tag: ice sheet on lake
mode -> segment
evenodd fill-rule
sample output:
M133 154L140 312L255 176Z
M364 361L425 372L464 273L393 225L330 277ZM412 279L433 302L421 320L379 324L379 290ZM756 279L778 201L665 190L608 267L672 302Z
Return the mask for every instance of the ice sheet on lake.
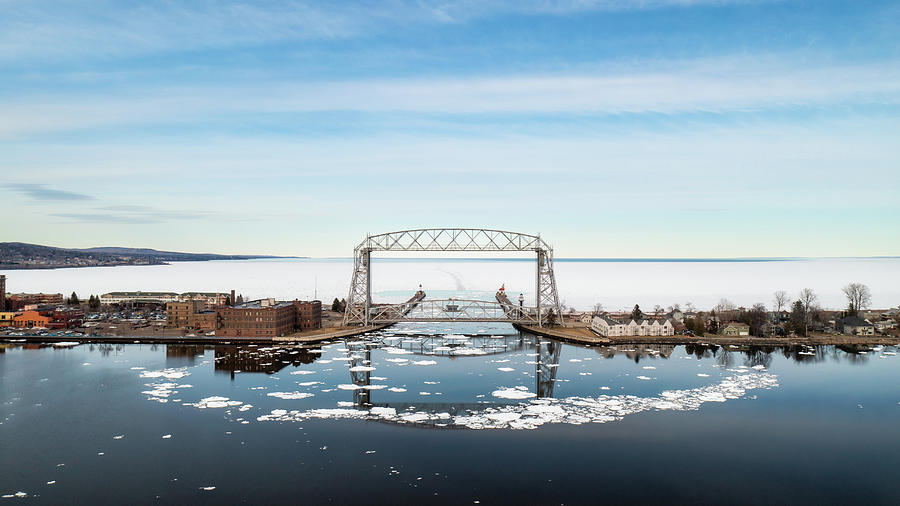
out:
M316 409L304 411L273 410L270 414L258 417L257 421L302 421L308 419L343 419L350 418L385 421L402 424L415 424L432 423L455 427L475 429L533 429L545 424L564 423L570 424L603 423L620 420L629 415L651 410L673 410L680 411L697 410L706 402L722 402L743 397L749 390L774 388L778 386L777 376L761 371L751 371L726 377L721 382L699 388L663 391L660 395L653 397L643 397L632 395L601 395L597 397L570 397L559 399L533 399L529 401L506 405L490 405L481 411L471 410L452 416L445 412L407 411L398 414L393 407L374 407L370 409ZM522 386L515 388L504 388L493 392L498 397L535 395Z

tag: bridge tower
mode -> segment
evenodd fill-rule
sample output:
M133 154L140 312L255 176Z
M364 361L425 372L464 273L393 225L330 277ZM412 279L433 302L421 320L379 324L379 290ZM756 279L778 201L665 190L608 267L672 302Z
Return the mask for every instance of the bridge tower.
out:
M542 326L547 322L550 311L554 311L557 321L562 317L553 266L553 249L538 236L498 230L457 228L453 229L438 228L408 230L369 236L354 249L354 265L343 323L345 325L369 325L371 321L371 260L373 251L397 251L414 252L418 251L441 252L501 252L534 251L537 258L535 297L535 318L538 325Z

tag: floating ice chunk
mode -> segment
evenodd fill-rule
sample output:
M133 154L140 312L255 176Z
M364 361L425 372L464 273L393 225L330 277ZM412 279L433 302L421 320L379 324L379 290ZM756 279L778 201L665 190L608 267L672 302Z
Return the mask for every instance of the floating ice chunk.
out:
M431 395L431 393L429 392L425 392L423 391L418 393L420 394L418 395L427 396Z
M425 366L436 365L437 363L436 361L432 360L421 360L419 361L413 361L412 364L420 366Z
M400 393L408 391L406 390L408 389L397 387L390 387L388 390L392 392Z
M763 365L755 365L751 368L760 371L764 370L767 368Z
M167 434L162 436L162 439L171 439L172 437L172 435L171 434Z
M314 374L315 372L316 371L304 370L296 370L298 371L293 371L289 373L292 375L303 375Z
M438 384L441 382L437 381L425 381L422 383L432 385Z
M391 407L373 407L370 409L370 413L377 416L386 417L391 417L396 415L396 409ZM370 453L368 451L365 453ZM374 453L372 450L371 453Z
M700 377L708 377L711 375L703 373L698 373L697 376Z
M354 384L341 384L336 386L338 387L336 388L343 390L351 390L349 391L355 390L359 390L361 387Z
M646 370L654 370L657 368L654 366L644 366L643 369Z
M308 398L314 396L314 394L306 392L298 392L273 392L267 393L267 396L279 398L285 400L296 400Z
M56 482L56 480L50 480L52 481L47 481L46 484L49 485L54 485Z
M216 489L216 487L214 486L206 486L202 487L199 487L200 490L207 491L211 491Z
M313 386L318 384L322 384L322 382L314 381L309 381L307 382L298 382L298 385L301 386L307 387L309 386Z
M340 407L353 407L354 405L354 403L349 401L338 401L337 404Z
M374 371L375 367L370 366L366 366L360 365L361 366L356 366L349 368L350 373L351 372L365 372Z
M145 370L145 367L144 367L137 366L129 368L132 370Z
M387 385L377 384L369 384L371 385L366 385L362 387L363 389L370 390L378 390L382 389L387 388Z
M408 359L394 358L387 358L386 361L398 364L405 364L409 362L409 360Z
M651 380L652 378L645 376L637 376L636 379L643 380Z
M388 379L386 377L374 376L370 376L370 379L374 381L384 381Z
M243 404L239 409L240 412L245 412L249 410L253 407L251 404Z
M191 375L185 368L170 368L156 371L147 371L145 370L140 373L140 378L160 378L160 377L168 379L178 379Z
M414 352L400 348L392 347L386 347L381 350L389 354L400 355L407 354L411 354Z
M492 392L493 397L508 399L519 400L531 398L536 396L536 394L527 390L525 387L510 388L504 387Z
M54 347L61 348L67 348L76 346L80 344L79 342L58 342L53 344Z
M490 413L485 416L491 420L497 422L503 422L508 423L515 420L521 418L522 414L513 412L501 412L499 413Z
M467 347L463 347L459 348L454 348L451 352L452 355L458 355L462 356L471 355L486 355L487 353L485 350L477 348Z
M498 370L504 372L511 372L515 371L515 369L508 367L499 367Z
M124 438L124 435L117 435L112 437L114 438L112 439L116 440L120 440Z
M569 359L569 362L574 363L582 362L582 360L581 359L573 358L574 359Z

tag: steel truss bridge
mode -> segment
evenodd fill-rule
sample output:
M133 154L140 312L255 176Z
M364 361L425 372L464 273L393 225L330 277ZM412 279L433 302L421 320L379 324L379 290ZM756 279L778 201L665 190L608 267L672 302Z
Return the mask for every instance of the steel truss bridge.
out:
M559 318L561 311L553 267L553 249L538 236L499 230L459 228L436 228L408 230L368 236L354 249L354 265L343 325L365 325L415 321L430 322L464 321L469 322L507 322L542 326L550 320L551 311ZM455 300L412 301L395 305L374 305L371 297L372 253L379 251L402 252L509 252L532 251L536 254L535 303L534 307L517 307L498 294L497 301Z

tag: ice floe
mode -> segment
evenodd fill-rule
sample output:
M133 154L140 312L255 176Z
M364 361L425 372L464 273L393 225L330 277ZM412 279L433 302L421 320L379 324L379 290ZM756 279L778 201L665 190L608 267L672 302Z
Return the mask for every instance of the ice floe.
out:
M374 371L376 367L369 366L365 366L362 365L358 366L350 367L349 370L351 372L367 372Z
M196 403L187 403L184 405L192 406L201 409L208 409L206 408L214 409L241 406L244 402L232 400L226 397L216 396L210 396L202 399Z
M267 396L274 397L286 400L295 400L308 398L314 396L314 394L305 392L298 392L273 392L267 393Z
M425 366L436 365L437 363L436 361L432 360L421 360L419 361L412 361L412 364L420 366Z
M482 410L470 410L454 415L444 412L408 411L398 414L393 407L374 407L370 409L316 409L304 411L273 410L270 414L258 417L257 421L300 421L308 419L358 419L379 420L403 424L419 424L428 423L472 429L533 429L545 424L565 423L569 424L604 423L619 420L629 415L651 410L669 410L682 411L697 410L707 402L722 402L743 397L749 390L774 388L778 386L777 376L764 372L747 372L727 377L718 383L694 389L668 390L655 397L643 397L632 395L601 395L597 397L570 397L558 399L532 399L535 395L524 387L502 388L493 392L494 397L529 401L514 404L490 405Z
M516 370L514 368L506 367L500 367L496 369L503 372L512 372Z
M298 371L293 371L289 373L292 375L305 375L314 374L315 372L316 371L304 370L296 370Z
M178 379L191 375L185 368L170 368L167 369L152 371L143 370L139 373L141 378L155 378Z

